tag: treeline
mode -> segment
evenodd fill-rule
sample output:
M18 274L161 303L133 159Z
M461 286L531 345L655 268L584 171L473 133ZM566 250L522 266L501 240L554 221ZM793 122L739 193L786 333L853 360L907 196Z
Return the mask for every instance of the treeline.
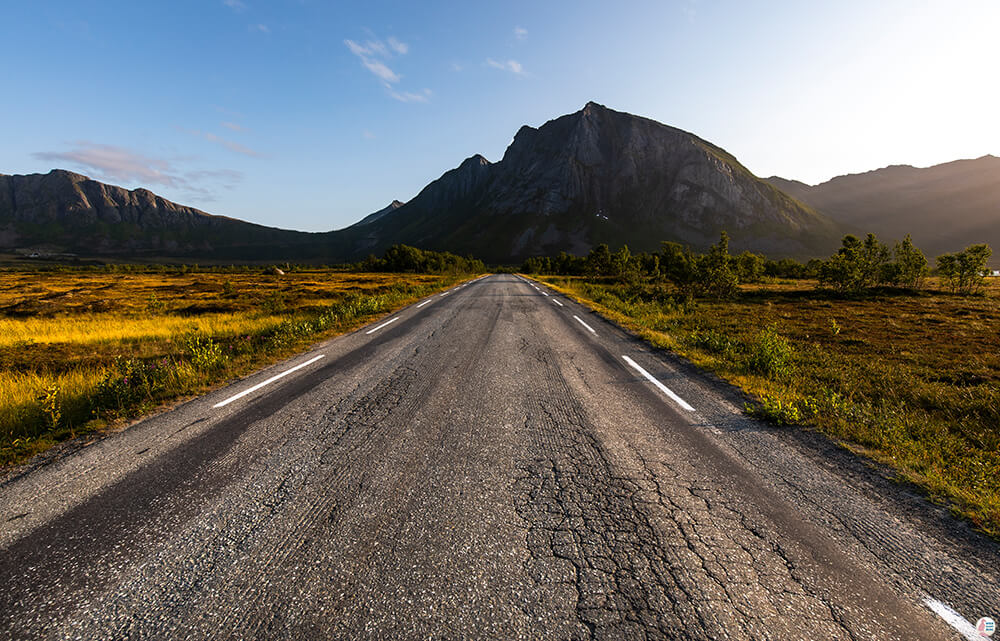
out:
M445 273L472 274L486 271L484 262L471 256L463 257L447 252L439 252L420 249L400 244L389 248L381 258L371 255L355 266L356 271L374 272L423 273Z
M845 236L837 253L827 259L813 259L805 263L786 258L776 261L748 251L735 255L729 253L729 235L723 231L719 242L700 254L685 246L672 242L663 242L659 252L632 254L626 245L613 253L605 243L596 247L584 258L563 252L553 257L531 257L521 265L521 272L535 274L570 275L615 279L628 283L643 281L669 281L683 294L725 298L735 295L740 284L761 282L766 278L816 279L821 287L828 287L840 292L855 294L879 287L918 289L930 272L926 257L912 242L909 235L891 249L870 233L863 240L851 235ZM958 253L937 257L937 273L952 291L966 294L979 292L983 288L987 262L993 253L987 244L971 246Z

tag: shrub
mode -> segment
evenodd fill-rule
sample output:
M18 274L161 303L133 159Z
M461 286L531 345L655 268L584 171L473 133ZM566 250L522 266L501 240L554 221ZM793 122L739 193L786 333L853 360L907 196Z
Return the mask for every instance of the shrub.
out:
M976 244L968 247L962 251L954 254L945 254L937 257L937 265L938 271L950 289L954 292L965 294L971 294L980 292L984 286L986 267L987 263L992 255L992 251L988 244Z
M887 266L885 280L895 286L913 289L920 287L922 281L928 270L926 256L912 243L909 233L902 241L894 246L895 261Z
M842 241L842 245L837 254L823 262L819 271L820 284L830 286L841 292L858 293L866 289L878 286L883 283L890 253L888 248L877 239L874 234L868 234L863 241L852 235L845 236Z
M802 412L794 402L786 402L775 396L764 395L758 404L744 404L745 414L782 425L788 425L800 422L803 418Z
M90 399L91 407L94 414L100 416L125 416L144 403L154 399L165 387L172 365L168 365L165 361L158 363L145 363L141 360L119 357L97 385Z
M747 345L743 364L746 371L772 378L781 378L786 376L790 373L793 356L793 349L787 338L778 335L776 327L772 326L760 331Z
M202 371L211 371L219 369L226 363L226 357L223 353L221 346L209 337L189 336L185 342L186 348L189 355L192 366L196 369Z

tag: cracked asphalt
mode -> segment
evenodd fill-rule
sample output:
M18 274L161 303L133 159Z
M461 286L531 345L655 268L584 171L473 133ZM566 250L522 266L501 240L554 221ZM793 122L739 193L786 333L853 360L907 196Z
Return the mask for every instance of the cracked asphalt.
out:
M512 275L493 275L399 311L399 320L368 334L384 320L55 459L8 473L0 485L0 636L7 638L376 639L968 639L925 605L932 598L969 620L1000 615L1000 547L885 474L809 431L772 428L741 415L739 392L665 353L656 351L571 301ZM696 409L687 412L625 363L626 355ZM321 359L223 407L214 405L322 353Z

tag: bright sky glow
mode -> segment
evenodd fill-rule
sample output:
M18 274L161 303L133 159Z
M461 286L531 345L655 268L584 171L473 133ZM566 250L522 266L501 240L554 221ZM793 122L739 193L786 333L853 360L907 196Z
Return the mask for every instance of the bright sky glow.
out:
M470 3L334 3L317 0L180 0L156 3L115 0L8 2L0 26L0 58L5 60L0 173L44 172L58 166L131 188L146 187L170 199L215 213L287 228L319 231L343 227L397 199L408 200L430 181L476 152L498 161L516 130L580 109L589 99L685 129L727 149L759 176L779 175L814 183L842 174L899 164L922 166L1000 152L1000 5L997 0L843 0L832 2L687 0L610 3L605 1Z

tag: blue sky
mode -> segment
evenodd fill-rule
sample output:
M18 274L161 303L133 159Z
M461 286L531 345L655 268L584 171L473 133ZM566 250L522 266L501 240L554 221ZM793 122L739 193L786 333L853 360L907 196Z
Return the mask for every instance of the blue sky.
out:
M50 1L6 2L0 33L0 56L4 61L0 173L31 173L62 167L130 188L145 187L179 203L264 224L306 230L340 229L395 199L410 199L427 183L476 152L498 161L517 129L575 111L591 100L688 130L727 149L760 177L776 174L815 183L839 174L905 163L920 166L1000 152L1000 3L995 0L786 2L689 0L649 2L367 2L354 4L300 0Z

